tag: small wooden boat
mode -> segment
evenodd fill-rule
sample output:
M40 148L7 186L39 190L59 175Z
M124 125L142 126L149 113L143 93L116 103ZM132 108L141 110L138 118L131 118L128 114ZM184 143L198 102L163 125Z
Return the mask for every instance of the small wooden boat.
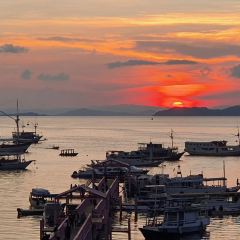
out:
M74 149L65 149L61 150L61 151L59 155L62 156L76 156L79 154L75 152Z
M56 194L51 194L47 189L39 188L33 188L31 192L30 191L29 200L31 208L38 209L43 209L46 203L49 202L53 202L55 197L58 195Z
M18 216L18 218L25 216L37 216L35 215L39 216L43 215L44 208L43 210L43 208L41 209L27 209L17 208Z
M59 150L59 146L55 145L53 145L51 149L58 150Z
M60 147L57 145L53 145L51 146L46 148L46 149L50 149L59 150Z

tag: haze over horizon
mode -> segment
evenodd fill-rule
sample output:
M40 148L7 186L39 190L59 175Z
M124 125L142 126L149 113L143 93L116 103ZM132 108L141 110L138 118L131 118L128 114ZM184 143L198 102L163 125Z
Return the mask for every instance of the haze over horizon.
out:
M1 32L0 39L1 86L0 107L9 108L14 108L17 97L24 109L76 108L109 105L129 104L166 107L198 107L205 106L211 108L222 106L232 106L240 104L240 45L239 40L240 14L240 2L235 0L203 1L187 0L151 1L151 5L147 0L136 1L90 0L86 2L80 2L76 0L43 1L21 0L0 1L1 14L0 19Z

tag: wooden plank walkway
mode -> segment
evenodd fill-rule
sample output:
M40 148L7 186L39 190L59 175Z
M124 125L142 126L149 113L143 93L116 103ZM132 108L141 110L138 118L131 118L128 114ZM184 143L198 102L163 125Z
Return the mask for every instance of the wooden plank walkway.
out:
M128 239L131 240L130 227L130 219L128 222L128 228L124 227L124 228L112 227L112 223L111 210L114 209L114 205L119 204L119 182L118 178L108 181L104 178L98 183L93 184L94 188L84 185L75 186L57 196L56 201L65 199L66 201L65 217L61 220L62 221L49 231L44 226L43 220L40 225L40 240L50 239L51 240L94 240L101 235L106 240L112 240L112 232L120 232L128 234ZM75 206L69 202L80 200L76 208Z

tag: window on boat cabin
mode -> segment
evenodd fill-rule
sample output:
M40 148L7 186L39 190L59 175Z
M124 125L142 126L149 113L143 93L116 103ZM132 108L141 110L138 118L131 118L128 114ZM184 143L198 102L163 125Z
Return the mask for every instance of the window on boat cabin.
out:
M191 211L193 212L185 212L185 218L188 222L195 221L196 221L196 220L199 215L199 213L194 211L195 212Z
M182 222L184 221L184 212L179 212L179 221Z
M202 150L210 151L215 149L213 148L207 148L203 147Z
M176 222L177 220L177 212L171 212L167 213L166 217L166 221L170 223L171 225L171 222Z

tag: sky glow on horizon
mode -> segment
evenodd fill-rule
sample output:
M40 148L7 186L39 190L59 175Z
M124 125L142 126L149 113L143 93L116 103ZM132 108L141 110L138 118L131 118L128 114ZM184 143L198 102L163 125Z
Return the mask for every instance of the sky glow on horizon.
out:
M176 106L176 102L185 107L202 106L214 107L240 105L240 2L236 0L201 1L189 0L128 1L124 0L118 2L111 0L90 0L83 2L76 0L45 0L38 2L31 0L8 0L0 3L1 12L0 19L0 53L1 93L0 97L1 105L12 103L18 98L26 108L40 107L44 108L67 107L84 107L100 105L129 104L148 105L164 107Z

